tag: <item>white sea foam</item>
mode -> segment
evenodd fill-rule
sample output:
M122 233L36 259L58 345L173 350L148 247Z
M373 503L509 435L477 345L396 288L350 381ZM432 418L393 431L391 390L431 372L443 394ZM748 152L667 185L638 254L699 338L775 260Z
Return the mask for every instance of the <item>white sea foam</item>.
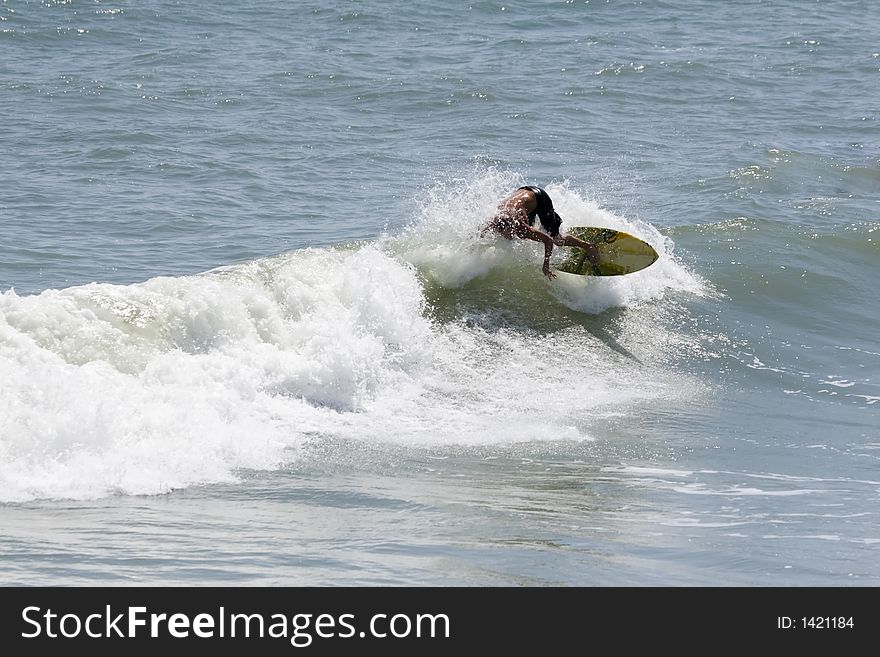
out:
M425 191L419 200L416 217L403 233L392 240L391 247L405 259L418 267L443 287L458 288L502 265L515 263L520 259L511 244L490 235L481 239L480 233L487 220L494 214L499 200L520 184L514 174L490 170L466 177L440 181Z
M366 402L408 380L430 357L429 325L421 313L422 294L412 272L371 247L352 252L304 251L193 277L159 278L131 286L90 285L21 298L11 291L0 296L0 388L4 402L0 418L0 493L5 501L45 497L91 497L114 493L157 493L199 482L231 480L238 468L272 468L290 458L306 436L327 426L327 417L362 410Z

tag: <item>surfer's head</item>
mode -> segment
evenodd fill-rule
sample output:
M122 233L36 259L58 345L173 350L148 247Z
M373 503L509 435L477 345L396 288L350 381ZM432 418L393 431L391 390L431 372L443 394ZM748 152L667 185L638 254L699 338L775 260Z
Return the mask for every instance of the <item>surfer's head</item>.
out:
M550 236L555 237L559 235L561 225L562 221L559 215L553 210L552 215L548 213L540 218L542 225Z

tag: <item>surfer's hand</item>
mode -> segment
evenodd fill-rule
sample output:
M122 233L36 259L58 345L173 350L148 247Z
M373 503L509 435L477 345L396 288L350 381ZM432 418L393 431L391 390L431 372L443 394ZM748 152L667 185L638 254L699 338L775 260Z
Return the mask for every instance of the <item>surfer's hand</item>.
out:
M598 265L600 261L599 253L597 248L591 243L587 242L590 248L586 248L587 256L590 261L593 265Z
M550 269L549 261L545 260L543 264L543 268L542 269L543 273L548 279L552 280L557 277L555 273Z

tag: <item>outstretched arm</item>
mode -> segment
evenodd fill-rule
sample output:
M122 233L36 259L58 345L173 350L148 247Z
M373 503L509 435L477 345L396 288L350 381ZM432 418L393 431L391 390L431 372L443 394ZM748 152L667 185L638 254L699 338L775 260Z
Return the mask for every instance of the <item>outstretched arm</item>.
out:
M544 243L544 254L542 270L544 274L548 279L552 279L556 278L556 274L550 270L550 257L553 250L554 240L549 235L530 226L524 226L524 230L520 232L520 237L524 239L529 239Z
M592 264L597 265L600 259L598 250L594 244L569 235L568 235L554 237L554 243L561 246L572 246L579 247L585 250L588 258Z

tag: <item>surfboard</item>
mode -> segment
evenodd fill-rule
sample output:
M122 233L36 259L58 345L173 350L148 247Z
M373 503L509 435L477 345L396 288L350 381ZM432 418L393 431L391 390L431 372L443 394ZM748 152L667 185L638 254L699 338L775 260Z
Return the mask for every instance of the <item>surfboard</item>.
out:
M654 248L646 242L627 233L607 228L574 226L567 229L567 234L592 243L596 246L600 256L599 265L594 265L590 262L584 249L577 247L565 247L565 254L562 261L554 268L558 271L576 275L595 276L614 276L627 274L639 271L654 263L659 257Z

